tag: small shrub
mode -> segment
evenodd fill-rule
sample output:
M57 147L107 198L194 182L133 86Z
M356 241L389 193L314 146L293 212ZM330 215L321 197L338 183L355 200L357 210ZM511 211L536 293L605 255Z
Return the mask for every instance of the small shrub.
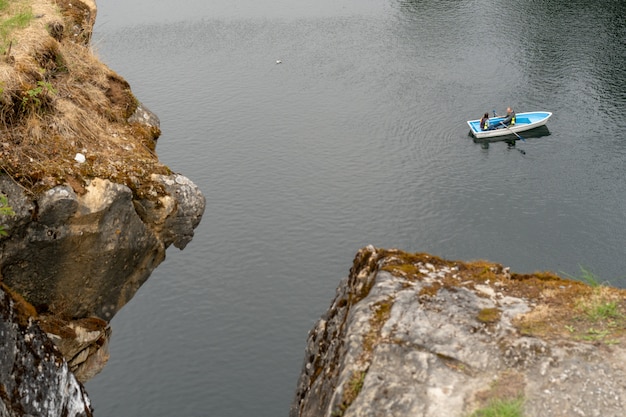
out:
M47 104L56 93L56 91L50 83L45 81L38 81L37 86L29 89L23 92L21 104L23 112L29 112L40 113L43 111Z

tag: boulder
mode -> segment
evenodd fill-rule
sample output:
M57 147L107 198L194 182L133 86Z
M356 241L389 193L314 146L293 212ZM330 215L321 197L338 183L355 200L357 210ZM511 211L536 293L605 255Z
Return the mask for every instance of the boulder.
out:
M153 181L161 183L166 192L148 199L137 199L127 186L94 177L79 194L70 185L60 185L34 196L27 192L5 175L0 175L0 191L9 196L9 202L16 214L1 219L8 232L8 236L0 237L0 281L14 292L21 295L33 308L33 316L62 352L76 376L84 382L99 372L108 360L108 342L111 331L108 323L131 298L165 257L167 247L173 244L182 249L191 239L204 211L205 199L196 185L181 175L173 174L169 176L155 176Z
M52 314L68 319L95 317L108 321L126 304L165 256L165 249L173 243L181 248L190 241L203 213L205 200L198 188L189 180L179 175L159 177L170 193L151 200L151 210L146 210L146 200L134 201L132 192L127 186L96 178L91 180L81 196L68 186L57 186L33 198L3 174L0 178L0 191L10 196L9 201L16 214L3 220L10 235L0 240L0 267L3 283L20 294L42 314ZM146 214L160 210L160 216ZM135 207L141 207L142 217Z

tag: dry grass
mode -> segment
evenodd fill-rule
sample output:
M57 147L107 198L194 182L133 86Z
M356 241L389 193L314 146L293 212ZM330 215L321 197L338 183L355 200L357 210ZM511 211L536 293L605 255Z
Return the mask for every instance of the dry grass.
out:
M138 104L126 81L98 60L89 47L92 12L88 5L79 1L23 0L18 2L22 8L30 6L34 17L26 28L13 28L3 41L12 46L0 58L0 170L9 175L29 191L36 192L67 182L76 185L78 193L86 180L97 177L128 185L139 197L156 197L162 189L149 181L150 173L168 174L169 170L159 162L154 152L156 139L160 133L159 129L128 122ZM85 163L79 164L73 159L78 152L88 157ZM16 9L2 11L4 20Z

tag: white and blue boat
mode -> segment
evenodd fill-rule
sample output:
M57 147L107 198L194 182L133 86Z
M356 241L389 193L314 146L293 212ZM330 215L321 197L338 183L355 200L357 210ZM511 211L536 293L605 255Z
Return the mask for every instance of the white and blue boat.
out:
M499 122L506 118L503 116L493 117L489 119L489 126L494 127L487 130L482 130L480 126L480 120L471 120L466 122L470 128L471 135L478 139L496 137L501 136L514 135L518 136L517 133L526 131L540 127L545 125L548 120L552 115L552 112L540 111L532 112L517 113L515 119L515 125L505 126Z

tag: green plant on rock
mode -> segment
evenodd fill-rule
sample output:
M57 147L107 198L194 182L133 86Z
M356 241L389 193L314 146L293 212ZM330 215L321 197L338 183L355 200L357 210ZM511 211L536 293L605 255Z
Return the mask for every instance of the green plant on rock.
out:
M508 400L495 399L491 401L485 406L480 409L473 412L469 417L523 417L523 409L524 399L520 397L521 398L507 399Z
M24 91L22 97L22 110L26 112L31 111L39 114L43 109L47 101L51 99L57 92L50 82L42 81L38 81L37 86Z
M343 396L343 400L339 407L332 414L333 417L339 417L343 416L345 412L350 406L357 397L363 387L364 381L368 371L354 371L350 379L346 384L344 388Z
M585 335L581 338L584 340L591 341L602 341L606 336L610 334L611 333L607 330L598 330L593 328L589 328Z
M596 275L582 266L579 266L580 270L581 270L581 274L578 278L579 280L584 282L590 286L594 288L599 288L602 284Z
M595 274L581 266L581 274L578 279L588 284L593 289L592 294L586 301L581 303L580 307L585 314L593 321L609 321L624 318L618 301L610 296L607 285L601 282Z
M622 317L622 314L616 301L603 300L599 300L599 301L591 305L584 308L585 312L591 319L596 320L608 320Z
M6 195L2 194L0 194L0 216L11 216L15 214L11 206L8 205L8 201ZM6 236L7 234L6 230L5 229L5 225L0 224L0 236Z
M575 316L565 325L565 329L576 339L595 343L600 342L608 345L621 343L626 331L626 306L621 295L607 283L600 280L595 274L581 266L581 274L577 276L565 275L571 279L584 282L589 288L583 288L575 302L575 306L579 314Z

